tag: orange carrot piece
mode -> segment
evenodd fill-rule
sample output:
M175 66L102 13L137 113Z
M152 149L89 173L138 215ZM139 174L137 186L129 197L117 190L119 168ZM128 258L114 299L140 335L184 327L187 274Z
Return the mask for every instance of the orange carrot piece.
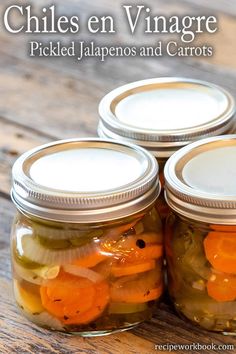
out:
M62 273L55 279L48 281L46 285L41 286L40 291L42 302L44 307L53 315L59 317L68 316L75 316L78 310L81 312L85 312L92 306L95 293L95 289L93 283L87 279L74 276L67 273Z
M123 276L140 273L150 270L155 268L155 262L154 260L150 260L143 263L140 263L123 266L115 265L112 266L111 271L114 276L118 277Z
M145 292L140 292L127 294L120 292L111 292L111 297L113 302L117 302L134 303L142 303L158 299L161 296L163 289L162 283L156 288L148 290Z
M111 301L114 302L141 303L149 301L159 298L162 293L163 288L162 279L161 269L160 265L154 269L147 272L136 275L131 275L119 278L111 286Z
M105 259L106 259L106 256L98 252L100 251L98 250L92 254L82 257L73 261L72 264L75 265L87 268L90 268L95 266L101 262Z
M219 274L212 274L207 283L207 289L208 295L218 302L230 301L234 301L236 298L236 276L233 276L229 274L223 273Z
M102 243L101 247L104 251L109 252L114 255L118 259L119 259L121 263L135 263L148 260L160 258L163 253L163 246L156 241L160 238L158 234L153 232L145 233L139 235L135 235L127 236L122 238L116 242L111 243Z
M77 316L69 318L64 318L63 321L66 324L87 324L92 321L93 321L101 315L106 307L109 301L109 288L108 284L104 281L103 281L99 283L95 286L96 294L92 307L87 311L80 314L78 312Z
M149 245L142 249L138 249L136 248L128 253L121 261L123 264L127 263L131 263L133 262L149 260L156 259L160 258L163 254L163 246L161 245L155 244L157 245Z
M107 283L103 281L100 283L94 283L90 280L72 275L64 272L60 272L59 276L55 279L48 281L46 285L42 285L40 289L40 293L43 306L49 313L55 316L65 323L83 323L83 315L87 314L88 321L92 320L101 313L102 313L109 299L109 289ZM97 298L99 293L99 299Z
M208 234L204 241L204 248L206 257L213 267L214 268L219 271L229 273L236 273L236 233L216 232L213 231L208 233Z
M226 232L236 232L236 226L234 225L210 225L210 228L215 231Z

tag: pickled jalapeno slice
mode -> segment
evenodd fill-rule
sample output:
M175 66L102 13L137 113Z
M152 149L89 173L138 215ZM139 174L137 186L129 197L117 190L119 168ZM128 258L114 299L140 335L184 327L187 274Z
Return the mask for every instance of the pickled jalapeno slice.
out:
M236 274L236 256L235 258L236 250L236 232L210 231L204 241L204 247L206 256L210 263L211 263L212 267L221 272L224 272L232 274Z

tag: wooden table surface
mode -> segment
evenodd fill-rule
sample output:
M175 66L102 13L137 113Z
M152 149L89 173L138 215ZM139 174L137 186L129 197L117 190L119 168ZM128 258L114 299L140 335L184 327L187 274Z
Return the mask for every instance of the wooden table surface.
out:
M168 0L157 0L148 2L155 14L200 15L205 14L216 15L219 21L219 32L210 36L204 34L197 38L197 43L207 43L214 46L214 56L210 58L172 58L168 57L158 58L111 58L102 63L95 59L86 59L79 63L69 58L43 59L34 59L27 57L27 42L31 38L27 35L10 35L1 28L0 33L0 353L34 353L38 354L61 353L162 353L155 349L155 344L173 343L178 344L189 344L198 342L202 344L223 344L234 343L235 351L225 350L221 353L236 353L236 338L228 337L201 330L179 319L165 300L156 312L152 320L130 331L105 337L85 339L79 337L50 332L32 325L18 313L12 298L9 247L10 228L15 209L10 199L9 193L11 181L11 167L18 156L27 150L40 144L57 139L73 137L95 136L98 118L97 106L100 100L108 91L122 84L141 79L162 76L182 76L203 79L219 84L230 91L236 98L236 48L235 44L236 26L236 8L234 0ZM133 37L128 34L127 28L123 27L120 11L122 1L97 0L97 2L89 0L56 0L58 11L64 14L80 14L83 19L93 14L114 14L119 25L119 31L115 36L91 37L85 31L80 34L79 40L83 39L87 41L95 39L97 43L117 43L121 44L154 43L159 37L138 35ZM5 8L9 4L9 0L2 0L0 4L1 18ZM35 8L51 2L42 1L37 4L33 1ZM185 353L189 351L178 350L177 353ZM207 353L214 353L213 349Z

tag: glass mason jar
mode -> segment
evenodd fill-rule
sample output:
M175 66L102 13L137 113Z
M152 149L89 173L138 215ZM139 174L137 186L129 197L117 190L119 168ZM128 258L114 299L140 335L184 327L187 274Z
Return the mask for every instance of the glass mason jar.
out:
M36 324L51 329L75 333L85 336L95 336L128 329L150 318L156 303L161 296L163 287L162 274L162 228L160 218L153 206L160 191L158 172L158 166L154 157L143 149L129 144L122 144L100 139L82 139L55 142L30 151L18 159L13 168L13 179L12 198L18 210L13 226L11 243L14 292L16 301L25 316Z
M99 107L100 120L98 128L98 136L105 138L109 138L134 143L143 147L150 151L157 158L160 168L160 181L164 180L162 176L165 163L170 156L182 147L194 141L210 136L215 136L221 134L228 134L235 131L235 103L233 97L226 91L220 87L208 82L193 79L170 77L168 78L156 78L134 82L120 87L107 94L101 101ZM164 198L164 184L162 184L162 190L156 206L164 222L169 210Z
M227 334L236 334L236 200L236 186L235 182L236 170L236 135L225 136L206 139L189 145L173 155L167 163L165 168L166 198L172 212L167 219L165 242L168 276L168 286L170 296L178 313L198 325L208 330L220 332Z

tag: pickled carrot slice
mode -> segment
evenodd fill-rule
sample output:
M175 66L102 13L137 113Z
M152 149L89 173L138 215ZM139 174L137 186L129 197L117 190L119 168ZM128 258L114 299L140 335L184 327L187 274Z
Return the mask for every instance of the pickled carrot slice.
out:
M213 267L214 268L219 271L229 273L236 273L236 233L216 232L213 231L208 233L207 237L204 240L204 248L206 257Z
M160 285L156 288L148 290L145 292L141 292L126 294L122 294L122 292L113 292L111 293L112 299L112 301L120 302L133 303L142 303L158 299L162 293L163 289L163 287L164 286Z
M129 250L120 253L118 257L119 257L122 264L137 263L138 261L141 262L149 260L156 259L160 258L163 254L163 246L161 245L148 245L144 247L146 248L141 249L137 247L134 247Z
M139 250L139 255L140 259L156 259L160 258L163 254L163 246L161 245L152 245L148 246L144 249Z
M224 273L215 273L210 277L207 283L207 289L208 295L214 299L215 300L221 302L228 301L232 301L236 299L236 276Z
M140 249L136 247L132 249L131 250L131 251L126 254L122 254L121 259L121 263L126 264L141 261L151 260L160 258L163 254L163 247L164 246L156 244L158 245L147 245L144 249Z
M157 243L157 240L160 239L159 234L152 232L148 233L143 233L145 234L127 236L122 238L116 242L110 243L102 243L101 246L105 251L110 252L114 256L119 259L121 263L135 263L147 260L156 259L161 257L163 253L163 246Z
M210 225L210 228L215 231L230 232L236 232L236 225L217 225L214 224Z
M88 310L92 306L95 293L95 289L92 282L87 279L74 276L65 273L61 273L58 278L48 282L46 286L41 286L40 291L41 296L43 305L48 311L50 313L62 319L65 316L76 316L77 311L83 312ZM78 303L78 298L80 300Z
M64 318L63 322L66 324L86 324L94 320L100 316L103 312L108 304L109 300L109 288L108 284L104 281L96 285L96 296L95 296L93 304L88 311L82 313L77 315L77 316L69 318Z
M112 274L117 277L123 276L140 273L145 272L147 271L155 268L155 262L154 260L150 260L143 263L140 263L123 266L113 265L111 269Z
M93 320L103 312L109 300L109 289L108 285L104 280L99 283L93 283L91 280L66 273L62 271L56 279L48 281L46 285L41 286L40 291L43 306L49 313L55 316L64 323L69 324L78 324L87 323Z
M73 261L72 264L78 266L86 268L91 268L95 266L101 262L106 259L107 256L100 253L99 254L99 250L95 249L93 253L86 255L83 256Z
M112 284L111 289L111 298L112 302L142 303L157 299L159 298L162 293L163 288L162 281L161 270L156 268L148 272L143 273L140 275L132 275L120 278Z

